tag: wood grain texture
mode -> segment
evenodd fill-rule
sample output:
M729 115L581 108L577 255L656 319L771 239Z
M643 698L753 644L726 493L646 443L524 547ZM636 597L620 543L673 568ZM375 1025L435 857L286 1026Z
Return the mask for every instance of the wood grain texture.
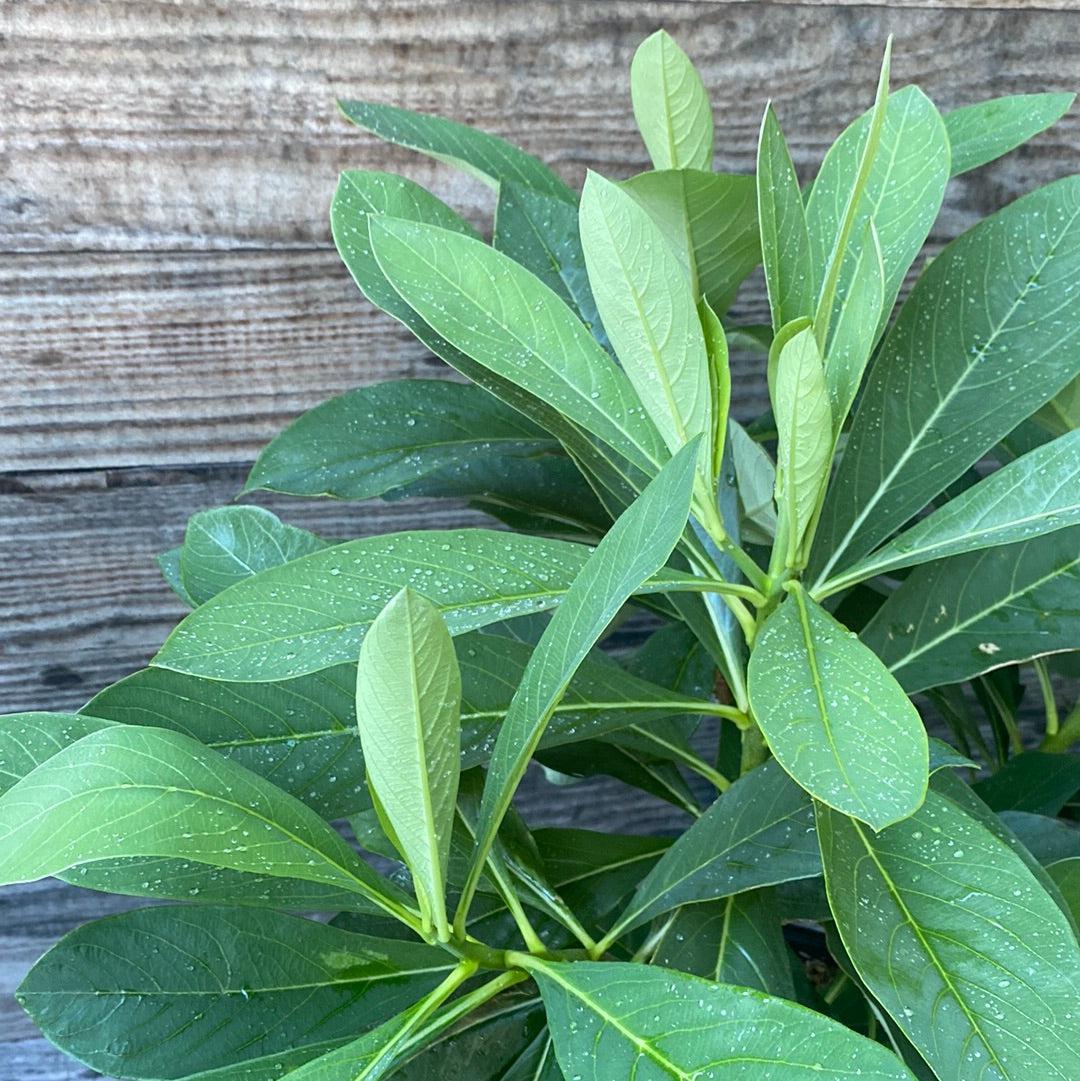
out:
M0 93L6 103L0 229L9 250L218 248L326 244L327 210L337 171L344 167L402 169L477 218L491 205L487 191L452 170L388 147L350 127L332 107L336 97L369 98L454 116L519 142L579 184L587 165L619 177L644 167L646 155L634 129L627 88L630 56L642 37L661 23L684 42L703 72L718 124L717 167L750 171L763 102L773 98L801 170L813 169L841 124L869 104L884 36L895 32L894 83L917 81L945 108L1012 91L1077 88L1080 73L1076 12L1014 3L891 6L667 2L476 2L472 0L300 0L233 4L26 0L0 7ZM986 195L996 200L1055 175L1078 145L1075 115L1039 140L1033 149L995 169Z
M255 452L290 418L333 393L377 379L436 373L441 369L405 332L362 302L331 249L326 214L338 170L377 167L410 174L486 229L493 205L490 190L446 168L351 129L332 106L336 96L365 97L460 118L519 142L579 185L588 166L620 178L647 166L628 100L628 61L641 38L662 24L689 48L710 87L718 129L716 167L749 172L764 98L775 101L802 177L809 178L836 131L869 101L884 36L895 32L895 85L918 80L944 109L1003 93L1080 88L1080 17L1074 0L784 0L778 2L511 0L184 0L17 0L0 6L0 545L0 710L76 708L101 686L144 664L182 610L158 577L152 555L178 540L190 513L231 500ZM0 893L0 1081L72 1081L92 1076L41 1040L9 995L22 973L64 930L132 903L48 882ZM952 182L932 247L1026 190L1077 169L1080 112L1009 158ZM260 499L289 520L335 537L477 521L459 505L419 501L390 505L317 504ZM531 777L524 801L533 818L596 825L616 817L627 829L656 830L673 823L667 808L605 781L558 795ZM750 417L765 403L759 362L738 356L734 372L735 412ZM761 282L754 281L739 304L747 320L764 315Z

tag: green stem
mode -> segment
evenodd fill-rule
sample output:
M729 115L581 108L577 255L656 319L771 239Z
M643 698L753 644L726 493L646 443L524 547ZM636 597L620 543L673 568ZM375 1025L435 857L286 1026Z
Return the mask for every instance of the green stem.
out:
M1060 724L1056 732L1052 734L1048 734L1041 744L1040 750L1053 753L1061 753L1069 750L1076 742L1080 741L1080 700Z
M1043 701L1046 720L1045 732L1047 739L1055 736L1059 730L1059 716L1049 672L1046 662L1043 658L1035 658L1032 663L1038 682Z
M678 915L680 910L676 909L671 912L666 920L647 937L645 941L635 953L631 959L631 963L649 963L664 939Z
M748 728L743 731L741 760L740 765L740 774L744 775L765 762L768 757L768 748L760 729L756 724L752 727Z
M848 976L844 972L840 972L824 993L822 997L824 1002L829 1005L833 1005L840 994L850 981Z

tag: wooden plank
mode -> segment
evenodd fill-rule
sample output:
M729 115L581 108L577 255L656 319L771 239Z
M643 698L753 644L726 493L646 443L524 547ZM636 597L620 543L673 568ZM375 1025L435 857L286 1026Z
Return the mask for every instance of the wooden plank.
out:
M187 253L22 255L0 258L0 354L8 363L0 393L0 471L62 469L250 461L295 415L355 385L386 379L450 374L446 366L426 351L402 326L366 303L333 250ZM760 359L741 355L734 358L735 409L745 416L757 414L766 404ZM746 318L766 318L763 291L758 281L740 307Z
M812 170L840 126L869 102L884 36L896 32L895 82L920 81L944 108L1017 90L1074 89L1080 82L1076 15L1018 4L883 5L635 3L623 0L601 4L384 0L353 5L317 0L297 6L260 0L242 5L123 3L88 5L54 1L0 7L0 95L6 103L0 178L0 227L7 250L216 248L321 244L327 242L326 210L338 169L348 166L406 171L476 217L487 214L491 194L454 172L353 131L332 107L335 96L365 97L450 115L518 141L579 183L587 165L620 177L645 166L645 154L633 126L627 91L629 57L643 36L662 23L689 45L711 90L719 129L717 167L749 171L764 99L775 100L801 171ZM994 202L1061 173L1076 156L1080 126L1075 116L973 186L979 203Z

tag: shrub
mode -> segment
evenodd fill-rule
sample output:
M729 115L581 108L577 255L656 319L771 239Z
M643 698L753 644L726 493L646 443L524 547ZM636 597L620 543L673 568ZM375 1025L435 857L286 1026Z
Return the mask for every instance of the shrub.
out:
M192 607L148 668L101 692L79 714L16 714L1 720L0 876L11 884L53 875L91 889L172 901L93 922L67 936L28 974L19 999L57 1046L114 1077L252 1081L370 1081L376 1077L501 1079L810 1078L1073 1081L1080 1077L1079 842L1067 805L1080 786L1080 713L1059 721L1049 679L1080 644L1080 436L1076 429L1080 351L1080 178L1071 176L1026 195L970 229L928 262L892 321L890 315L954 175L987 163L1056 120L1072 98L1042 94L989 101L942 116L917 86L889 93L887 49L874 105L840 134L808 190L801 190L775 112L765 109L754 177L713 173L713 119L701 79L671 38L660 32L642 43L630 72L634 111L656 169L617 183L590 172L580 197L545 165L504 141L446 120L359 101L341 107L362 129L467 169L498 192L493 243L412 180L378 172L344 172L331 208L335 243L362 292L471 382L409 380L360 388L310 411L274 440L254 465L247 489L347 499L441 497L464 500L511 528L408 532L330 543L250 505L196 514L180 547L160 557L165 577ZM602 774L676 806L686 827L674 839L527 826L513 800L531 760L561 783ZM729 346L757 354L773 408L744 427L730 416ZM1017 714L1027 664L1045 698L1047 733L1041 750L1022 750ZM621 662L599 649L626 604L649 614L649 637ZM771 324L739 325L728 313L737 289L763 263ZM930 738L912 694L935 716L950 742ZM328 823L347 817L364 858ZM289 913L333 913L329 924Z

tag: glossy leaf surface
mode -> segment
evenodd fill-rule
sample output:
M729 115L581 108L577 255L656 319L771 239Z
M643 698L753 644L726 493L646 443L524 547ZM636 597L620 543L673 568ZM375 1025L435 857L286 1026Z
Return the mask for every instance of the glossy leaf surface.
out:
M767 620L756 641L749 668L749 691L754 714L779 763L814 797L879 829L911 814L922 802L928 778L928 750L926 732L916 710L889 671L857 638L797 587Z
M1036 1077L1066 1081L1080 1069L1080 1017L1076 1012L1080 958L1075 937L1063 914L1008 847L948 800L931 791L923 807L910 818L876 835L850 818L818 805L818 823L830 902L843 941L860 976L941 1077L964 1081L994 1077L1009 1081Z

